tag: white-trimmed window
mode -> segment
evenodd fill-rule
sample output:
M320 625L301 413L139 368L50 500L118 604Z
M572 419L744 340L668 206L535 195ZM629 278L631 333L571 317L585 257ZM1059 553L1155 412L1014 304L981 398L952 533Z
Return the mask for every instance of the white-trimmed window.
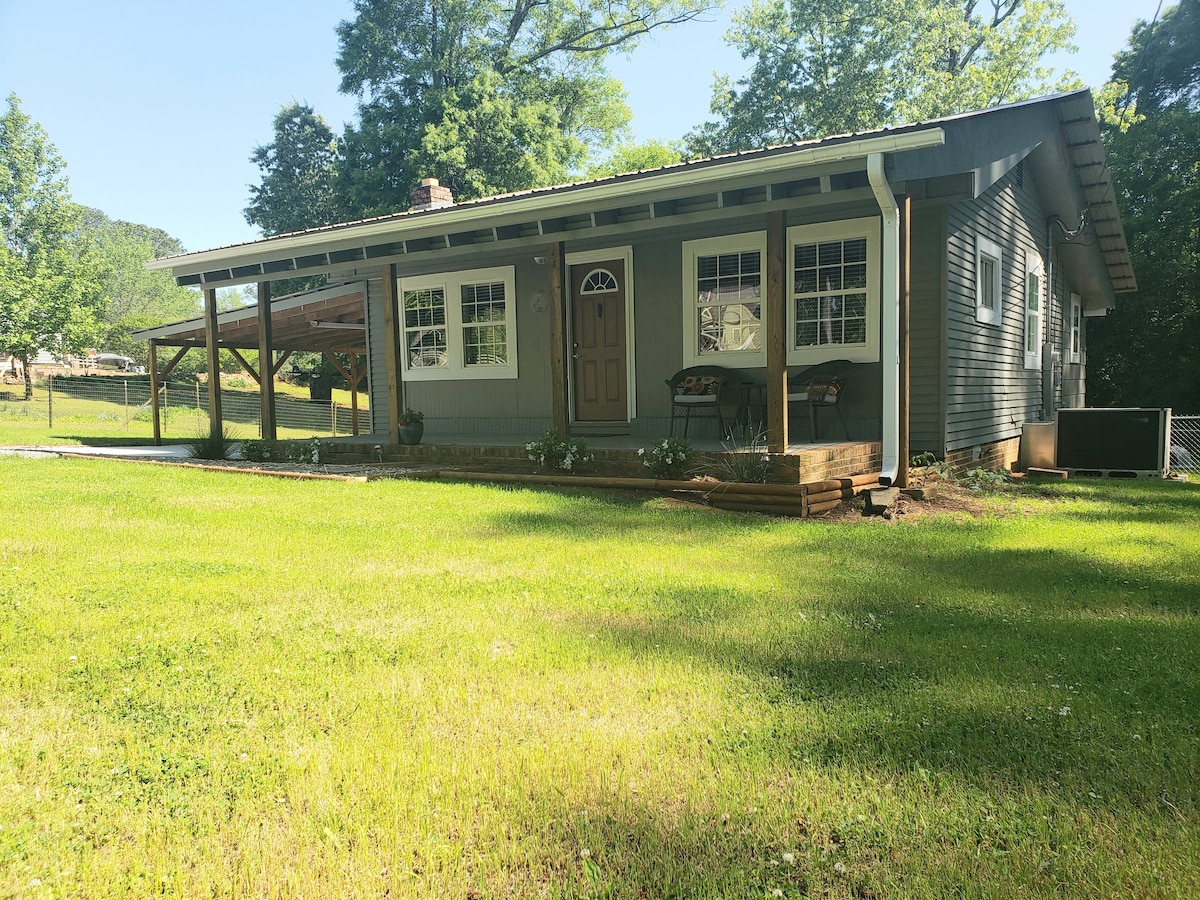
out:
M1024 368L1041 370L1041 348L1045 304L1044 291L1044 264L1040 255L1035 252L1025 251L1024 321Z
M689 364L710 363L726 365L763 365L765 358L763 335L763 310L762 301L765 278L765 231L683 242L685 316L684 329L684 358Z
M1069 313L1069 319L1067 325L1067 346L1069 363L1077 364L1081 362L1082 356L1082 336L1083 320L1081 296L1073 292L1070 296Z
M876 217L793 227L788 230L790 273L788 313L788 365L807 365L833 359L867 362L879 360L880 259L879 246L880 223Z
M403 278L399 280L398 295L402 322L401 351L406 380L440 380L478 378L513 378L517 376L514 275L512 266Z
M976 321L985 324L1000 325L1002 318L1002 275L1003 251L998 244L982 236L977 236L975 268L976 274Z

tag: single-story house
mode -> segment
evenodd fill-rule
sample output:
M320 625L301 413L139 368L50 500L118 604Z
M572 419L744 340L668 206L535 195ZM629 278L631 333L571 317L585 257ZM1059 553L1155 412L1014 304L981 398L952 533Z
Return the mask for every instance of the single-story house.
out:
M552 427L574 434L622 432L652 440L669 434L673 399L663 382L685 367L719 364L758 389L770 450L780 453L811 435L808 414L788 416L789 377L832 359L850 362L840 406L848 437L881 443L885 475L915 453L1004 463L1014 459L1023 423L1051 419L1057 406L1083 406L1086 395L1085 317L1104 315L1135 282L1090 91L1081 90L932 121L721 156L595 180L458 203L433 179L422 184L410 211L151 261L209 296L207 319L140 332L154 343L237 347L336 350L366 354L373 440L396 443L399 414L407 405L425 411L427 435L537 435ZM254 309L216 315L211 298L219 287L321 273L328 286Z

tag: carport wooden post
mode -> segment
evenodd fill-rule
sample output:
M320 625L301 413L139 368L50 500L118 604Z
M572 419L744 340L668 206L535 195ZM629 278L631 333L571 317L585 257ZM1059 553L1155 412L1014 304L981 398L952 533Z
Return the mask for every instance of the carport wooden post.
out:
M397 268L394 263L385 265L382 270L384 310L384 328L387 351L385 355L387 379L388 413L388 443L399 444L399 420L403 402L402 383L400 376L400 360L401 344L399 326L399 315L397 289Z
M565 259L563 243L553 243L547 247L547 262L549 269L550 292L551 330L552 347L551 352L552 417L554 430L564 436L569 434L569 421L567 395L567 364L566 347L567 337L564 263Z
M275 407L273 362L274 354L271 309L271 289L270 282L258 282L258 316L259 352L258 368L259 376L261 430L263 440L274 442L277 436Z
M157 343L155 339L149 339L148 356L153 432L153 441L155 446L161 446L162 441L158 392L159 387L158 378Z
M787 406L786 329L786 230L785 213L781 210L767 213L766 280L764 302L764 325L766 352L767 450L772 453L785 453L789 442Z
M223 436L220 381L219 354L219 340L215 289L206 289L205 294L205 325L208 375L208 393L210 428L210 437L217 438Z

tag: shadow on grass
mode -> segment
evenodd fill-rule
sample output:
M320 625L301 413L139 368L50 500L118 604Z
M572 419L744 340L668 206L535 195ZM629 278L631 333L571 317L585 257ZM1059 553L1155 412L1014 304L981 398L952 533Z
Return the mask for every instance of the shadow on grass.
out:
M1194 707L1200 692L1200 576L1118 566L1078 552L994 548L987 541L1001 525L976 522L958 529L965 541L912 547L900 529L874 529L876 556L849 539L839 548L835 530L824 532L824 548L764 547L748 569L777 580L771 591L687 590L657 600L660 615L647 622L588 616L579 627L606 637L614 648L635 658L658 655L698 660L733 677L749 678L756 698L779 710L770 727L732 743L728 751L766 753L787 766L800 761L890 772L926 771L976 785L1070 793L1091 802L1162 811L1173 806L1195 810L1200 803L1200 723Z
M63 439L79 442L82 446L99 447L146 446L152 446L154 442L152 437L115 436L63 435ZM183 444L186 440L180 439L172 441L164 441L164 444Z

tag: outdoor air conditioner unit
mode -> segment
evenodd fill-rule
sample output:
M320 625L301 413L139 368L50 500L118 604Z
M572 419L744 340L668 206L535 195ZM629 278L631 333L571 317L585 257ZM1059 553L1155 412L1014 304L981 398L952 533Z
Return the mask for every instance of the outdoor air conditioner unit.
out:
M1056 418L1056 464L1074 474L1116 477L1165 477L1169 470L1170 409L1112 408L1072 408L1058 410Z

